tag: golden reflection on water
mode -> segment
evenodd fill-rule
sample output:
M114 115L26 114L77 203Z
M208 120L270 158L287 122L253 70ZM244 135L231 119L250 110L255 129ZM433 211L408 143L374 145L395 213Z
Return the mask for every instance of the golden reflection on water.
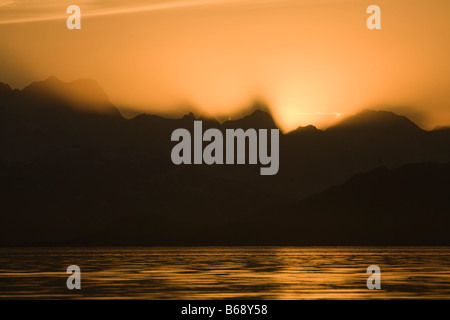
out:
M412 298L427 299L450 299L450 247L307 247L230 247L168 248L140 247L133 248L0 248L0 298L51 299L276 299L283 300L316 299L408 299ZM67 266L77 264L81 269L81 290L70 290L66 289ZM381 290L370 290L366 288L367 267L374 264L381 268Z

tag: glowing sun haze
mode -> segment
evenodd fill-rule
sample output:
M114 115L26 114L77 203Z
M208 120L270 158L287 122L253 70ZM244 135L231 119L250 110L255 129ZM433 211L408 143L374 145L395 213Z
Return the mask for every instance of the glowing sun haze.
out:
M243 110L257 100L266 101L275 119L284 130L291 130L300 125L314 124L323 127L345 115L367 108L390 110L406 115L424 128L450 124L450 18L450 0L366 0L330 1L298 0L202 0L62 1L0 0L0 81L19 88L52 75L66 81L89 77L97 80L116 107L134 109L140 112L167 114L193 112L213 116L229 116ZM82 14L81 30L67 30L66 25L66 8L73 4L80 5ZM373 3L381 7L381 30L367 30L366 25L366 8Z

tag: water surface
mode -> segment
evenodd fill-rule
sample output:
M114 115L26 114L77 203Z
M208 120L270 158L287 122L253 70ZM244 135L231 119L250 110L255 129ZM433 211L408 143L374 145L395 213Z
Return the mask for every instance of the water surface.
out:
M307 247L215 247L161 248L151 247L117 248L0 248L0 299L170 299L364 299L450 299L450 247ZM68 290L66 286L66 270L69 265L78 265L81 269L81 290ZM367 277L366 270L369 265L378 265L381 269L381 290L368 290L366 284Z

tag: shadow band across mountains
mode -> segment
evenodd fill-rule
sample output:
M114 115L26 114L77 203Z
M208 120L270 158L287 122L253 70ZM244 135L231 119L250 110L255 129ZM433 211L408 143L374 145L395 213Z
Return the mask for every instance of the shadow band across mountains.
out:
M190 113L179 120L144 114L126 120L111 103L99 85L94 80L80 80L66 84L53 77L18 91L0 83L0 186L2 208L0 215L0 246L42 245L352 245L450 245L450 129L424 131L408 119L390 112L365 110L323 131L312 126L304 127L280 136L280 170L276 176L259 176L259 165L172 165L170 153L174 143L170 141L171 132L177 128L192 130L195 116ZM220 123L212 119L203 119L203 128L265 128L277 128L269 113L258 110L240 119Z

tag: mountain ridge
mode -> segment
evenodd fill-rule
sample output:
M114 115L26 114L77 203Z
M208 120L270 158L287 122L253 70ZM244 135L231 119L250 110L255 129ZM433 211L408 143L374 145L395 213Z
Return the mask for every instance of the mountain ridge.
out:
M408 211L423 208L431 198L450 212L446 191L449 186L427 185L441 175L450 182L449 170L436 164L450 162L450 130L425 131L412 124L408 119L393 113L368 110L344 119L340 127L320 130L310 125L280 136L280 170L275 176L261 176L256 165L173 165L170 156L172 147L171 134L177 127L193 131L193 120L202 119L204 128L277 128L269 112L254 110L241 118L222 122L189 114L176 118L142 114L128 120L116 113L86 112L72 106L73 102L39 90L39 85L30 88L30 95L0 84L0 191L3 209L0 215L0 245L53 245L57 244L80 245L201 245L205 244L238 245L294 245L371 244L363 230L370 220L349 214L374 208L391 213L396 217L394 229L381 225L391 236L384 243L377 232L372 244L396 244L395 228L402 228L400 217L392 208L400 209L409 196L403 189L417 192L411 197ZM449 244L448 238L442 233L442 226L447 226L446 216L437 215L430 221L440 233L435 238L429 226L420 224L418 218L409 224L404 244ZM405 165L435 163L410 168L408 179L398 179ZM75 92L86 85L98 86L89 81L75 82ZM344 222L333 216L333 208L338 208ZM49 79L47 85L60 85L57 79ZM418 239L410 230L425 233ZM329 242L320 242L319 233ZM106 103L102 93L97 100ZM383 215L384 221L390 221L389 216ZM421 181L418 189L410 189ZM323 236L328 233L337 239ZM380 179L371 179L376 174Z
M83 78L68 82L64 82L54 76L50 77L42 81L33 82L21 90L17 89L12 89L7 83L0 83L0 99L6 95L12 97L12 92L28 95L41 95L46 94L58 96L62 94L66 99L69 96L75 97L86 95L79 92L85 92L94 99L80 99L80 102L86 102L89 104L104 104L114 108L116 111L108 111L116 115L121 112L112 104L106 94L97 81L91 78ZM302 127L298 127L285 134L306 132L307 127L310 134L313 127L322 132L353 129L370 126L375 126L386 127L386 122L388 122L388 126L399 125L403 127L420 131L425 131L408 118L389 111L368 109L364 109L354 114L346 116L337 123L323 130L318 129L312 124ZM231 120L226 120L220 124L225 127L236 127L249 128L253 126L270 129L271 128L278 128L266 105L257 101L251 106L249 115L244 113L238 118ZM191 111L192 119L208 121L220 122L214 119L201 117L196 118ZM143 113L135 116L129 120L145 115L171 119L157 114L149 114ZM438 126L428 131L441 130L448 128L448 126ZM181 119L189 115L189 113L181 116ZM97 110L101 112L106 110Z
M96 80L89 78L78 79L70 82L64 82L53 76L41 81L33 82L21 90L17 90L13 98L31 101L37 106L41 105L47 107L56 102L61 106L66 106L80 112L98 113L111 115L117 117L122 117L121 113L110 101L103 89Z

